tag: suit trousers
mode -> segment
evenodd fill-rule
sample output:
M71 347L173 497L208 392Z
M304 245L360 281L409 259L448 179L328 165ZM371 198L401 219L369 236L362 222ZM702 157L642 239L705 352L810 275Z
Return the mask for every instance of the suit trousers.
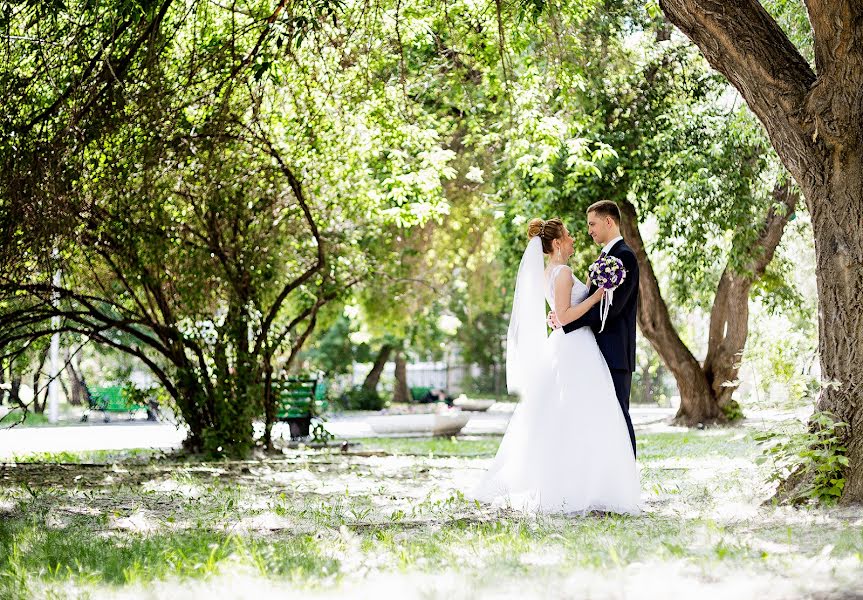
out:
M636 453L636 444L634 430L629 412L631 386L632 380L632 372L628 370L612 369L610 371L618 401L622 410L632 445L634 456Z

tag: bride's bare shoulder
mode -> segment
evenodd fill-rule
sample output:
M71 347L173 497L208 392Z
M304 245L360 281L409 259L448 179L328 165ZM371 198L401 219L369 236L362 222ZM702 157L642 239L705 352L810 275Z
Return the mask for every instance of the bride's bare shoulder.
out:
M568 265L559 265L554 267L553 271L557 271L553 273L556 278L562 274L570 275L573 273L572 268Z
M572 269L567 265L558 265L553 267L547 272L547 276L552 282L556 283L561 281L562 275L564 278L568 277L572 278Z

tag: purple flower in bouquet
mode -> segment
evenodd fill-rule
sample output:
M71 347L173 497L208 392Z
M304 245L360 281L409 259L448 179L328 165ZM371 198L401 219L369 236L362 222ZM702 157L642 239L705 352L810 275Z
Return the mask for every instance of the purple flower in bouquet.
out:
M590 279L597 287L612 291L622 284L626 277L627 272L621 260L613 256L603 256L596 260L589 268L589 275Z

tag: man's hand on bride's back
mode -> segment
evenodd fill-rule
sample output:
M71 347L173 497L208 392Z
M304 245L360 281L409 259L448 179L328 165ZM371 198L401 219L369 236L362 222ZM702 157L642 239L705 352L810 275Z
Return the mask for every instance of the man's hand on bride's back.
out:
M554 311L548 312L547 321L548 326L552 329L557 329L561 327L561 325L557 318L557 317Z

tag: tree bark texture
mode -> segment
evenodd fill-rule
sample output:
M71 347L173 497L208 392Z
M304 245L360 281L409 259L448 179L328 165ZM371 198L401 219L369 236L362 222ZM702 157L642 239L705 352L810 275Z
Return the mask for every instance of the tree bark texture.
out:
M73 359L70 355L68 348L65 353L65 367L66 373L70 382L70 389L67 397L70 404L74 406L81 406L85 400L85 395L81 378L73 363Z

